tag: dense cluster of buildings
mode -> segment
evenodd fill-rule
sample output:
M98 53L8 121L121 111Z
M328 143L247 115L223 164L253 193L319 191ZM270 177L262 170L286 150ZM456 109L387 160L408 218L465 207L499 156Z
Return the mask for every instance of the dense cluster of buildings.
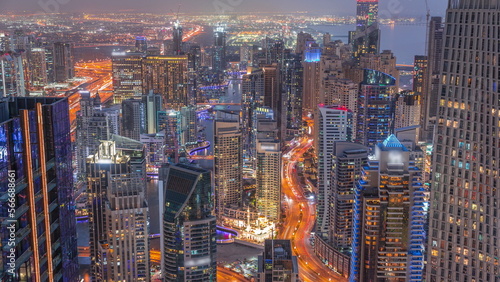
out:
M500 0L472 0L449 1L446 19L431 17L428 23L427 54L414 56L413 90L401 90L395 55L389 50L380 50L381 33L378 16L378 0L357 0L356 29L349 33L349 42L333 41L327 32L321 39L300 30L293 50L283 38L266 38L253 46L245 43L234 52L229 46L228 26L218 23L213 26L212 44L205 46L184 41L182 23L177 19L173 24L171 38L151 44L145 36L138 36L129 52L112 52L113 103L103 103L100 94L76 88L65 94L79 93L79 109L73 123L70 118L74 100L45 93L47 85L71 81L75 75L73 42L49 39L16 29L0 46L0 234L1 242L0 275L1 281L76 281L79 276L76 215L87 217L89 225L90 276L92 281L151 281L150 220L158 220L160 227L160 265L162 281L217 281L217 227L234 228L245 239L265 246L258 260L257 281L299 281L299 263L293 240L275 240L283 224L283 150L302 135L314 139L313 171L316 175L312 191L316 213L312 238L314 253L326 266L350 281L500 281L499 208L500 108L498 66L499 54ZM153 178L157 182L159 214L152 214L145 184ZM211 149L211 166L200 165L194 156L197 150ZM236 96L231 87L236 79L241 101L225 104L225 96ZM202 120L210 120L212 136L206 136Z

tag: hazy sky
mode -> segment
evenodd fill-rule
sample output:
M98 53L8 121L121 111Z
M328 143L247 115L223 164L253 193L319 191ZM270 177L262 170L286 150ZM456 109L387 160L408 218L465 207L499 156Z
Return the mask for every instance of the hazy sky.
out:
M168 13L172 10L176 11L179 3L182 3L181 13L197 12L210 13L216 13L221 11L234 12L268 11L273 12L308 11L313 13L343 15L355 15L355 0L0 0L0 12L5 11L58 11L63 12L86 11L109 11L132 10L160 13ZM426 16L425 0L380 0L380 13L385 16ZM444 15L447 0L428 0L432 15L439 16Z

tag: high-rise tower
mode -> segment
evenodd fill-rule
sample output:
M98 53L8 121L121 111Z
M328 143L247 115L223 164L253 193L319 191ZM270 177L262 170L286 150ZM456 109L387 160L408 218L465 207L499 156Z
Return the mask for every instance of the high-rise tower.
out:
M351 42L353 45L353 55L355 59L359 60L359 57L364 54L378 54L380 51L380 30L378 24L378 0L357 0L356 30L353 33Z
M89 190L90 218L90 245L92 281L115 281L119 280L132 281L149 281L149 253L148 249L147 206L145 200L145 167L145 153L141 142L118 136L114 136L112 141L102 141L97 152L87 158L87 178Z
M55 82L63 82L68 79L74 78L74 67L73 48L73 44L65 42L55 42L54 45L54 66Z
M382 141L390 135L394 125L394 105L396 89L396 79L388 74L376 70L364 69L364 78L360 86L357 115L356 138L357 143L373 148L377 143Z
M318 179L317 210L316 233L322 237L327 237L329 230L329 212L330 206L329 199L331 191L331 180L332 164L333 144L337 141L352 141L352 112L344 107L320 105L316 117L315 124L317 124L315 131L315 146L318 157Z
M444 46L441 68L442 74L439 90L439 103L434 141L433 167L429 221L427 260L427 281L500 281L500 228L498 219L500 215L499 141L500 127L500 102L498 68L499 36L500 1L462 0L448 2L443 38Z
M422 118L421 118L423 134L422 135L424 141L431 141L433 138L434 127L436 123L436 118L440 93L441 72L443 49L443 44L444 26L441 17L432 17L429 24L428 38L427 57L428 64L425 73L422 100Z
M189 100L188 93L188 55L178 56L150 56L147 56L142 59L142 92L144 96L152 91L155 94L160 94L163 98L163 107L167 109L173 109L178 110L182 107L187 105Z
M162 267L162 273L164 281L205 281L209 282L216 281L217 262L216 257L216 218L214 214L214 203L213 190L210 171L205 170L191 165L179 164L174 165L164 164L160 169L160 187L160 214L162 225L161 241Z
M377 145L374 150L375 154L362 169L362 175L354 190L354 202L352 246L350 281L423 281L425 222L424 199L424 192L421 179L421 171L411 159L410 152L394 135L390 135L387 139Z
M242 136L239 121L229 120L216 120L214 123L214 173L215 183L216 209L217 215L222 215L224 208L232 205L237 206L241 206L242 195L243 159Z
M173 43L172 52L173 50L173 55L181 55L182 53L183 32L183 29L179 21L177 19L174 23L173 30L173 40L172 45Z
M125 100L132 98L135 96L140 96L143 94L142 83L142 59L145 53L141 52L113 52L112 55L113 88L114 92L113 99L114 97L114 103L120 103Z
M373 24L377 22L378 18L378 8L379 0L357 0L356 24L356 29L364 28Z
M226 68L226 32L223 25L219 25L214 28L214 46L212 60L212 66L215 73L219 76L219 80L223 79L222 78L222 74Z
M18 98L0 101L0 195L0 205L2 212L0 219L0 235L2 239L3 257L0 261L0 281L78 281L77 233L73 197L73 180L69 112L68 102L66 98ZM9 255L13 255L15 263L11 265ZM12 237L16 241L8 241Z
M147 38L144 36L138 36L136 37L135 46L135 51L137 52L144 53L144 55L147 51L148 46L147 43Z

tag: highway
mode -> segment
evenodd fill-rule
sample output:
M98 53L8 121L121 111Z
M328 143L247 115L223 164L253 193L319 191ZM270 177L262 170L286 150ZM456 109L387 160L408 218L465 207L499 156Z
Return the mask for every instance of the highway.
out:
M296 166L300 157L311 148L313 140L306 137L299 139L297 143L292 143L291 148L288 153L283 156L283 161L282 192L286 198L286 218L282 229L278 237L281 239L291 239L295 254L298 258L299 270L299 274L302 281L346 281L345 278L337 274L324 265L320 259L315 255L309 240L311 232L315 221L315 205L304 197L300 182L297 177Z
M217 266L217 281L220 282L240 282L238 281L244 282L251 281L246 278L240 274L219 266L218 268Z

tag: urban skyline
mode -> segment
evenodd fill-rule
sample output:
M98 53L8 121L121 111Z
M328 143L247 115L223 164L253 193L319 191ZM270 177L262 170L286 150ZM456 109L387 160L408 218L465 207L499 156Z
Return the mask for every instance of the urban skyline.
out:
M500 0L448 0L446 12L436 13L436 4L423 1L417 10L412 0L352 0L337 8L338 15L315 15L295 4L215 0L211 9L182 2L162 14L156 1L145 1L139 9L159 8L152 14L134 10L105 12L112 1L82 8L72 1L47 0L38 4L46 13L0 13L0 270L0 280L8 282L167 281L341 281L358 282L451 281L500 282L499 157L500 132L499 61ZM47 13L47 4L58 11L76 9L75 13ZM98 15L85 10L89 7L102 9ZM410 7L417 15L405 15L404 8ZM250 13L258 5L261 13Z
M313 7L308 3L296 0L291 1L287 0L280 0L271 2L267 2L262 0L252 1L208 1L190 0L174 1L150 0L144 1L140 7L132 0L120 0L119 2L90 0L84 4L80 1L72 0L63 2L46 0L42 1L31 0L22 2L11 0L7 0L3 3L6 11L19 12L37 12L35 11L48 12L56 8L61 12L112 12L121 11L125 12L130 11L160 13L175 13L179 4L181 5L181 14L189 14L190 12L199 13L246 13L255 12L268 13L269 11L278 12L299 12L308 11L312 13L317 13L346 16L352 15L356 8L356 1L331 0L315 0ZM384 17L394 15L411 16L426 15L425 3L411 0L380 0L380 8L383 13ZM446 1L429 1L430 7L434 15L444 15L445 10L447 5ZM49 11L44 11L45 6ZM264 5L266 9L262 9Z

